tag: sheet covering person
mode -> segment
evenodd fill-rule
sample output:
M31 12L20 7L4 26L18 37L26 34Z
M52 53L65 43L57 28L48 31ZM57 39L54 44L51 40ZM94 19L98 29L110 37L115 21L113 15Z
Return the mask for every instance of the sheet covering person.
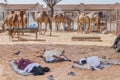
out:
M92 57L83 58L85 59L80 59L79 63L82 64L87 64L91 65L92 68L97 69L99 68L96 68L100 66L100 59L96 56L90 56Z
M23 59L23 58L19 60L13 60L9 62L13 70L18 73L22 75L27 75L31 74L36 75L44 75L46 71L47 72L48 72L51 70L47 67L43 67L39 64L32 61L28 59Z
M74 65L71 67L77 68L86 69L90 69L101 70L98 68L100 65L100 59L96 56L90 56L92 57L81 58L78 63L79 64L72 64ZM75 61L75 63L76 63L76 62Z
M72 67L72 68L85 69L98 70L100 70L104 68L109 67L113 65L120 65L120 60L112 60L111 58L107 58L106 56L101 57L103 58L99 58L96 56L92 56L88 57L82 58L78 61L74 61Z
M45 50L42 56L43 56L44 60L47 62L55 62L66 61L70 61L64 54L65 51L63 50L64 51L54 50Z
M72 66L72 68L85 69L98 70L100 70L104 67L101 66L101 62L100 58L99 58L96 56L91 56L89 57L81 58L78 62L76 61L72 62L74 63Z

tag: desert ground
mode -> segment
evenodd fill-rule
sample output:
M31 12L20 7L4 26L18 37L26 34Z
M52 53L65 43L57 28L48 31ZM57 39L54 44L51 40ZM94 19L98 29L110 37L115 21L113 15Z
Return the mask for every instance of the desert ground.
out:
M81 58L94 55L100 57L105 56L112 59L119 59L118 54L119 53L116 53L114 49L110 48L110 47L114 41L115 37L116 37L115 35L110 33L108 34L93 33L87 34L83 34L75 32L62 32L64 31L56 32L54 31L52 36L49 36L49 31L45 34L47 35L40 35L37 37L41 40L37 41L9 41L9 37L7 32L3 33L0 33L0 75L0 80L49 80L48 77L49 75L53 75L54 79L55 80L119 80L120 78L120 66L116 65L110 66L112 67L105 68L99 71L83 70L82 70L71 68L73 62L66 62L50 63L46 63L40 58L36 56L40 55L42 50L45 49L50 49L65 50L65 55L70 59L73 61L79 60ZM50 68L52 70L44 75L36 76L31 75L27 76L23 76L18 74L12 70L10 65L9 64L9 60L12 60L19 59L22 58L27 58L34 61L35 62L39 63L42 66L46 66ZM102 41L73 41L70 39L74 36L100 36ZM30 35L25 38L28 38L29 40L35 37L35 35L33 34L28 34ZM74 72L76 76L68 75L69 71L70 72ZM15 51L16 53L17 51L21 51L22 52L18 55L14 55Z

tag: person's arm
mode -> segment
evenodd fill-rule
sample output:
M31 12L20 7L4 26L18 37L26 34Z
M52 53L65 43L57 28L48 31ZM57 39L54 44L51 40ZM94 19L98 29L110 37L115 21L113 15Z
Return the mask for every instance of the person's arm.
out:
M96 70L100 70L101 69L94 67L96 66L92 66L92 68Z

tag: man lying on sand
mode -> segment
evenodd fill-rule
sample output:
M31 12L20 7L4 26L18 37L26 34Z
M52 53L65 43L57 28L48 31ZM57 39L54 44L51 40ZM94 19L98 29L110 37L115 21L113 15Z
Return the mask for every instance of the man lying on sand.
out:
M78 61L80 62L75 61L73 62L74 64L73 63L72 68L86 69L90 69L101 70L99 69L100 63L100 59L96 56L92 56L90 57L82 58Z
M18 60L20 59L16 60L13 60L9 62L9 63L13 70L19 74L23 75L27 75L32 74L36 76L39 75L44 75L46 71L47 72L48 72L51 70L47 67L41 67L39 64L32 61L28 59L25 59L21 58L23 59Z
M96 56L91 56L89 57L82 58L78 61L74 61L72 67L72 68L85 69L96 70L100 70L106 67L110 67L112 65L120 65L120 61L118 60L112 60L108 58L104 57L105 58L99 58Z
M44 58L45 62L51 63L56 62L68 61L72 61L70 60L64 55L65 51L63 50L64 51L54 50L44 50L43 55L40 57Z

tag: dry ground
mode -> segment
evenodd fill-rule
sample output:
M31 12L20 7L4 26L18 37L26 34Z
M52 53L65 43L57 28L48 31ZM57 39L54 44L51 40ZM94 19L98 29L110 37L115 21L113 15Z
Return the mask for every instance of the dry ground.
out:
M54 49L63 50L64 48L65 52L66 50L65 55L73 61L75 60L79 60L80 58L90 56L95 55L99 57L105 56L109 57L113 59L119 59L117 54L114 49L111 49L110 47L113 42L115 38L115 36L111 34L95 34L97 33L89 34L79 34L75 32L70 33L62 32L53 32L54 35L52 37L48 36L39 36L39 39L46 39L46 41L29 41L13 42L9 41L9 37L8 37L7 33L0 33L0 73L0 80L49 80L48 77L49 75L53 75L54 79L57 80L119 80L120 78L120 66L112 66L108 68L104 68L104 69L100 71L82 70L75 69L71 68L72 62L67 62L49 63L49 64L44 62L41 58L35 57L41 54L41 50L46 49ZM8 64L9 60L18 59L23 58L27 58L39 63L42 66L48 66L51 70L51 72L49 72L42 76L32 76L34 75L26 76L22 76L15 73ZM82 36L84 35L90 35L94 36L98 35L102 37L103 42L99 42L83 41L71 41L71 37L74 36ZM76 74L75 76L67 75L69 72L73 72ZM18 51L20 51L22 52L18 55L14 55L12 54ZM31 35L34 36L34 34Z

